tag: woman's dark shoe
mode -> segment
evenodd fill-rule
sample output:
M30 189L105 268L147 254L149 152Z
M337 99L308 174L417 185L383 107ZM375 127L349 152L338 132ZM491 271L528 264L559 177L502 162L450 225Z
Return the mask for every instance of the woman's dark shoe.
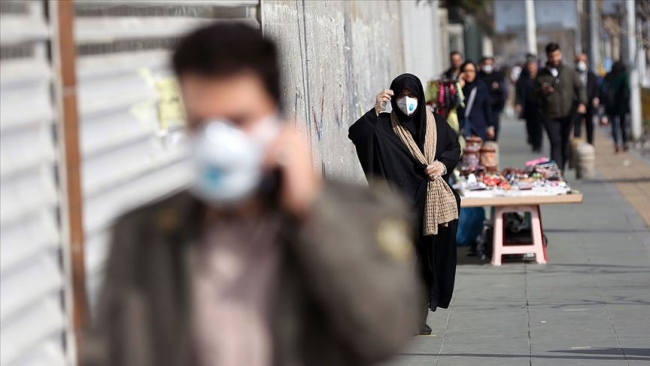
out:
M426 324L419 326L419 335L431 335L433 329Z
M615 148L615 154L619 154L620 152L620 146L616 145Z

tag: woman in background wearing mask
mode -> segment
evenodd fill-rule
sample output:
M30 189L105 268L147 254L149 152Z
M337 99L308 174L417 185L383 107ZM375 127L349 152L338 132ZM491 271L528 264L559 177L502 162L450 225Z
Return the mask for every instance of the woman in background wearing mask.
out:
M463 122L461 122L461 133L466 137L478 136L484 141L495 138L495 124L493 116L489 89L483 81L477 79L477 66L471 61L466 61L461 68L461 84L466 99L464 107L460 107L458 113Z
M422 83L417 77L411 74L402 74L391 83L390 90L384 90L377 95L375 106L349 128L349 137L355 145L359 160L370 184L379 181L386 181L391 188L405 196L412 205L416 222L416 251L422 278L426 287L426 305L422 304L422 317L418 334L431 334L431 328L425 323L429 308L434 312L437 307L447 308L452 298L456 266L456 236L459 199L447 183L450 174L456 166L460 157L460 147L456 134L443 117L427 111ZM389 101L392 108L392 113L382 113Z

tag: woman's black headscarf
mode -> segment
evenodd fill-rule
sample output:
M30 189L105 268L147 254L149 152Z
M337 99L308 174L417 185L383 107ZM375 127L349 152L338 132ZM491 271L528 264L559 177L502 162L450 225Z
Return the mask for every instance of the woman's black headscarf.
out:
M422 149L424 145L424 138L426 134L426 105L425 96L422 84L419 78L412 74L406 73L400 75L393 80L389 88L394 92L394 96L391 100L391 106L398 119L409 131L420 148ZM397 103L398 96L404 89L408 89L417 95L418 103L416 111L410 116L406 115L398 108Z

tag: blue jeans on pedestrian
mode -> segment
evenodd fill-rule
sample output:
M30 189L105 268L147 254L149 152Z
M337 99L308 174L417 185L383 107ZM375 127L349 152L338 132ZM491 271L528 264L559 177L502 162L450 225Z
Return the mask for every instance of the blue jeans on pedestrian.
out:
M612 114L608 115L609 120L612 127L612 135L615 145L618 146L619 144L619 131L620 129L620 134L622 138L622 142L625 147L628 141L628 134L626 113L622 113L620 114Z

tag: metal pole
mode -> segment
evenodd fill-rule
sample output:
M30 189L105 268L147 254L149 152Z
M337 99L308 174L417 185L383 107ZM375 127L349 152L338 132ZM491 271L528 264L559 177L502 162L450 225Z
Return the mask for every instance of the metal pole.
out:
M537 45L536 24L535 15L534 0L525 0L526 22L526 34L527 38L528 52L537 55Z
M577 18L576 20L577 26L574 35L575 53L576 55L583 52L582 43L582 30L584 11L583 13L584 5L583 0L576 0L576 14Z
M590 46L590 53L589 57L591 64L591 69L597 72L600 70L601 63L600 42L600 34L599 30L600 16L598 8L597 0L589 0L589 4Z
M631 92L630 119L631 125L632 139L637 140L641 138L642 131L640 100L640 96L639 73L638 69L639 65L637 57L638 48L636 36L636 29L635 0L626 0L627 30L628 61Z

